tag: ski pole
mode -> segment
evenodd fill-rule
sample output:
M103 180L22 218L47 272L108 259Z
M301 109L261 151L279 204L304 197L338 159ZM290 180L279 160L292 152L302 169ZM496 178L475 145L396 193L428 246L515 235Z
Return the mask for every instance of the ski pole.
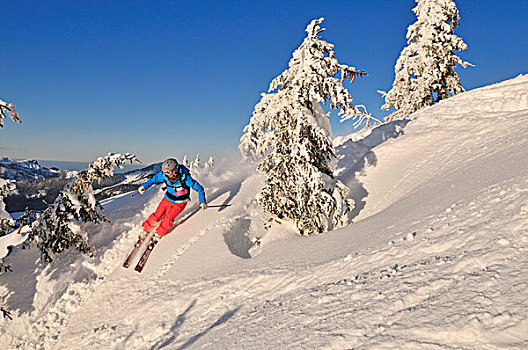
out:
M218 207L216 208L221 207L227 207L232 205L230 204L226 204L224 205L210 205L206 206L209 208L213 208Z
M133 191L135 192L131 194L131 198L133 198L138 194L140 193L137 191Z

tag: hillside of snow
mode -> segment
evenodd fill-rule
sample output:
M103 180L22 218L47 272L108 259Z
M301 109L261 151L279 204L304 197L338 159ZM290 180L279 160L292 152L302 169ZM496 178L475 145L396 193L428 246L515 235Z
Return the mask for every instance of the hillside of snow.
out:
M528 349L528 166L528 75L524 75L501 83L467 92L412 114L409 119L377 127L361 139L341 137L338 148L337 176L349 186L356 207L350 216L350 226L314 237L298 237L287 223L264 230L265 218L253 200L264 180L252 167L229 162L215 166L213 173L193 174L205 186L210 204L228 204L232 206L199 211L196 196L178 220L178 224L157 246L142 274L120 267L140 231L140 224L154 210L164 194L160 188L151 189L143 196L122 195L103 201L110 223L84 226L97 255L94 259L69 251L48 266L36 268L37 250L15 249L6 259L15 272L0 274L0 302L13 310L13 320L0 320L0 344L7 349L421 349Z

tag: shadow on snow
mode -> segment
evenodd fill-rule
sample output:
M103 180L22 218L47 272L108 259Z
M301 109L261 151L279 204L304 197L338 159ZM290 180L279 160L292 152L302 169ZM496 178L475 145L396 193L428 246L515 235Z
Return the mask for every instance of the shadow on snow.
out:
M335 176L350 188L350 197L354 202L355 206L348 216L350 222L357 217L366 204L366 198L369 194L357 176L362 173L366 165L373 166L377 166L377 157L373 150L377 146L381 144L389 139L396 138L404 134L403 128L408 124L409 120L398 120L380 126L372 130L370 134L361 140L356 141L350 140L345 142L336 148L336 154L338 158L337 169L346 169Z

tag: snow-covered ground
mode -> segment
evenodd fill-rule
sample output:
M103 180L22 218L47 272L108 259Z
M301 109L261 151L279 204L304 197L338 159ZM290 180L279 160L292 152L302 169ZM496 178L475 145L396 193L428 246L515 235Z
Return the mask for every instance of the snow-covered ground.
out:
M68 252L43 269L35 269L37 251L16 249L6 260L13 265L14 272L0 275L5 305L14 311L13 320L0 320L2 348L15 349L286 349L528 349L528 191L528 76L524 76L468 92L413 114L410 120L381 126L361 140L343 138L339 148L338 175L351 189L356 208L351 226L314 237L297 237L286 223L265 231L264 220L253 200L263 179L250 168L236 164L217 166L213 173L196 178L206 187L210 204L233 204L226 208L198 211L196 199L191 202L175 228L158 244L142 274L120 267L139 232L140 224L163 197L160 189L150 190L142 197L124 195L103 202L110 224L84 226L97 252L95 259ZM258 237L260 246L251 244Z

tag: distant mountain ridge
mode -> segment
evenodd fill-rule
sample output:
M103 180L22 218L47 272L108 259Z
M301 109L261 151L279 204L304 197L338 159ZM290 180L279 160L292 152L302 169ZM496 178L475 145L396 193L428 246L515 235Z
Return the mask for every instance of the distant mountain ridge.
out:
M40 165L37 160L15 160L5 157L0 160L0 178L8 180L20 180L31 179L40 180L59 176L60 170L56 168L48 168Z

